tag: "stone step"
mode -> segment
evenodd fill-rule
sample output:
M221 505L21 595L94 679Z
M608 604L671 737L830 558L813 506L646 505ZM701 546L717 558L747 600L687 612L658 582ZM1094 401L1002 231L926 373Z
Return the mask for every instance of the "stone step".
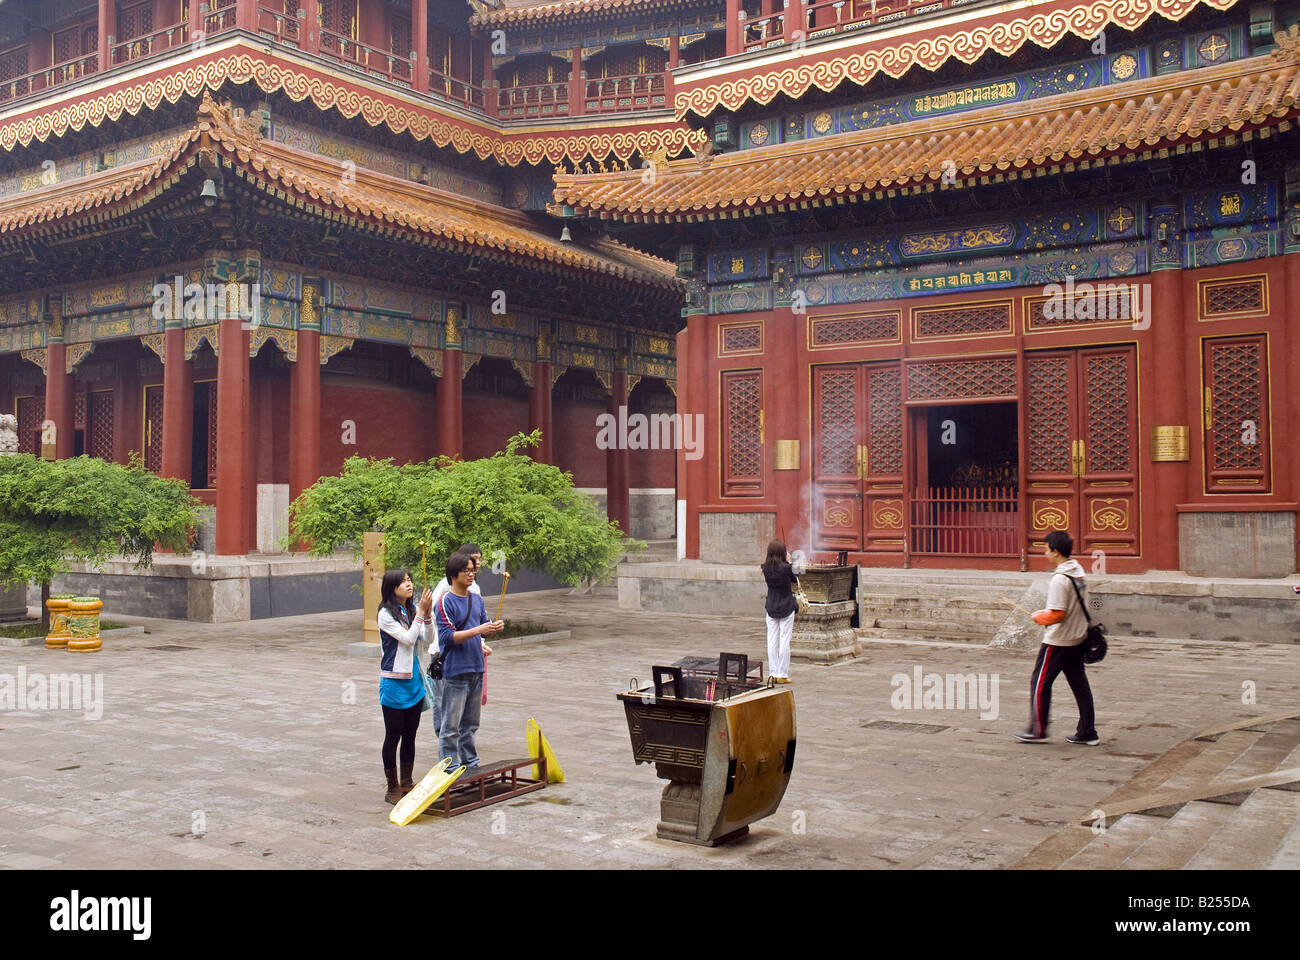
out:
M1252 744L1225 768L1215 780L1233 780L1267 773L1300 765L1289 761L1300 752L1300 720L1287 720L1274 723Z
M645 541L646 545L643 551L637 552L629 552L622 557L620 562L629 563L648 563L668 561L673 561L677 559L677 541L674 539Z
M933 632L992 636L993 630L984 631L972 624L962 621L931 619L907 619L878 618L872 626L879 629L907 632Z
M963 623L986 625L993 631L1007 620L1007 611L976 610L953 608L933 608L889 607L881 605L859 605L859 615L861 620L903 620L933 622L951 622L954 616L959 616Z
M1139 814L1126 814L1095 836L1089 844L1071 857L1062 865L1060 869L1114 869L1155 834L1167 823L1165 818Z
M1122 862L1122 869L1177 870L1184 866L1235 813L1236 808L1227 804L1193 801L1186 804L1155 833L1145 841Z
M1266 866L1267 869L1280 869L1293 870L1300 869L1300 821L1290 829L1290 830L1280 843L1274 855Z
M979 634L948 632L911 631L875 628L859 628L856 632L861 641L868 642L873 640L892 641L900 640L945 643L965 643L982 646L987 644L991 638L991 634Z
M1300 793L1286 790L1263 788L1253 791L1223 825L1185 865L1185 869L1257 869L1267 866L1273 858L1279 845L1300 820Z
M1215 742L1206 744L1205 749L1185 764L1161 784L1161 790L1189 789L1216 781L1228 766L1258 741L1262 734L1248 730L1234 730L1224 734Z
M991 598L1001 594L1016 598L1023 594L1029 583L994 584L928 583L906 583L892 584L868 580L859 580L859 593L880 596L903 597L974 598Z
M995 596L983 597L913 597L885 594L872 594L859 592L857 599L859 604L898 607L909 606L939 608L951 607L966 610L985 610L1007 612L1011 610L1011 606Z

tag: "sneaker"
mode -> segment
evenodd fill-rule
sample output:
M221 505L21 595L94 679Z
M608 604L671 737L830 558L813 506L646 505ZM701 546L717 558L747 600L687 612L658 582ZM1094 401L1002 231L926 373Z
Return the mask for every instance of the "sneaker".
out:
M1089 737L1082 736L1076 733L1067 737L1066 741L1071 744L1088 745L1099 745L1099 738L1095 733Z
M1025 730L1015 734L1016 739L1029 743L1040 743L1047 742L1049 738L1045 735L1039 736L1034 734L1032 730Z

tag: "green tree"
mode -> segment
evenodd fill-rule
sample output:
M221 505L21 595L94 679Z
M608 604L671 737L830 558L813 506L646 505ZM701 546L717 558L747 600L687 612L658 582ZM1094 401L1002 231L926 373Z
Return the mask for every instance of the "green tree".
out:
M420 539L425 540L431 580L441 575L446 558L465 541L481 545L487 563L500 554L510 570L524 567L551 575L559 582L574 586L609 576L626 550L644 546L636 541L625 541L617 525L604 517L593 500L574 488L571 475L519 452L521 448L540 444L540 431L512 436L503 451L482 460L461 461L443 457L426 462L396 466L392 461L350 457L339 476L323 477L292 504L292 537L309 542L312 555L323 555L349 545L357 555L363 532L385 530L387 566L420 570Z
M128 467L87 456L50 462L27 454L0 456L0 584L15 585L35 581L42 587L42 618L48 627L48 612L45 605L53 578L67 571L72 560L96 564L114 556L124 556L143 568L151 564L155 544L178 552L188 549L189 539L198 521L198 502L182 481L162 478L146 470L137 456Z

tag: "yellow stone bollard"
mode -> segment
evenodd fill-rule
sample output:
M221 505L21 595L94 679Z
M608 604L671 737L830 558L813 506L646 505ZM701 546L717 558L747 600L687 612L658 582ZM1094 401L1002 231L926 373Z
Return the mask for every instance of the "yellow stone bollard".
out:
M99 617L104 603L98 597L76 597L70 602L68 612L70 638L67 643L68 650L78 652L87 652L98 651L102 645L99 628Z
M65 649L70 638L68 616L68 605L75 598L75 594L59 594L50 596L46 602L46 606L49 613L49 632L45 641L47 649Z

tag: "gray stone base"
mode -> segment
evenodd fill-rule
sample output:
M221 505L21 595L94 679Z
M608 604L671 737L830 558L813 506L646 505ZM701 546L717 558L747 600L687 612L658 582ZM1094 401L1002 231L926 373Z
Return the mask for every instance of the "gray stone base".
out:
M347 644L346 651L348 656L354 656L370 658L378 658L381 654L381 644L363 641L355 641Z
M829 664L858 656L861 652L861 645L850 623L857 607L856 601L849 600L826 604L810 603L807 613L796 613L791 641L791 659L821 664Z
M775 513L706 513L702 512L699 517L700 559L704 562L731 564L753 563L756 568L763 562L768 544L775 536Z
M1185 512L1179 514L1180 565L1189 575L1207 577L1265 578L1290 576L1296 572L1296 513L1283 511L1244 511L1238 512Z
M0 623L26 619L27 600L26 591L22 586L5 588L0 587Z

